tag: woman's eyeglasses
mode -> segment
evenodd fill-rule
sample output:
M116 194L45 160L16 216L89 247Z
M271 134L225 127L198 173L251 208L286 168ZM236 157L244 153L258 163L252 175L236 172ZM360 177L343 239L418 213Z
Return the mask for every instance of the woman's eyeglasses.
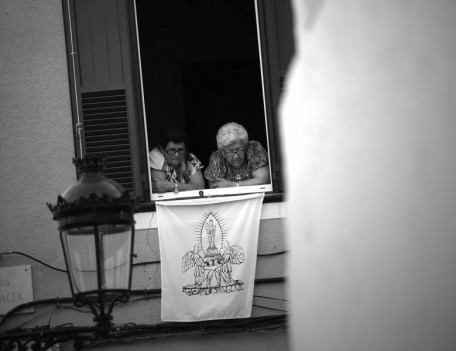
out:
M234 157L234 156L236 153L239 157L240 155L240 153L244 153L245 151L245 149L237 148L239 149L233 149L223 150L225 156L230 157Z
M166 149L165 152L169 155L173 156L177 154L176 153L179 155L182 155L185 151L185 149L183 148L176 149L172 148L174 149Z

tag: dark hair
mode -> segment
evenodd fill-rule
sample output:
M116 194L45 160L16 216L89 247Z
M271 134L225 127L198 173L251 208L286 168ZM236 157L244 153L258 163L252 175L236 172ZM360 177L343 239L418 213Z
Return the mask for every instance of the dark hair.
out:
M173 127L162 131L159 136L159 142L160 146L164 149L170 141L176 143L184 142L185 147L187 147L187 137L185 132L182 128L178 127Z

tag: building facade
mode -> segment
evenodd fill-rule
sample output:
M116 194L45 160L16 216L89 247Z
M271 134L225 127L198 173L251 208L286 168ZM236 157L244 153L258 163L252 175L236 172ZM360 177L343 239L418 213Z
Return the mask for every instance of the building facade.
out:
M0 267L32 266L33 296L34 301L70 297L70 290L66 273L55 270L21 254L26 254L55 268L66 269L57 228L45 203L55 203L57 196L76 181L76 173L71 159L79 155L74 117L75 111L72 89L72 68L68 59L68 26L66 30L64 3L60 0L30 1L8 1L0 3L0 77L0 114L2 122L0 156L2 167L0 174L2 199L0 221L2 226ZM281 315L286 314L285 271L284 204L281 195L264 204L260 230L257 270L253 317ZM146 262L133 268L132 289L145 292L130 300L139 300L114 308L114 322L122 325L130 323L151 325L160 323L160 298L150 298L149 293L160 289L160 263L149 263L160 259L153 202L144 203L137 216L135 263ZM185 345L186 349L212 349L216 343L218 349L231 349L274 350L287 348L287 333L283 323L274 330L259 333L249 332L230 333L229 329L217 336L186 335L153 341L146 338L130 343L127 347L140 350L155 347L172 350ZM42 326L54 327L68 324L86 326L93 324L91 314L64 308L53 303L35 306L35 312L13 315L1 326L5 331L19 326L26 329ZM126 346L100 343L99 348L122 349ZM60 344L64 349L72 349L72 342Z

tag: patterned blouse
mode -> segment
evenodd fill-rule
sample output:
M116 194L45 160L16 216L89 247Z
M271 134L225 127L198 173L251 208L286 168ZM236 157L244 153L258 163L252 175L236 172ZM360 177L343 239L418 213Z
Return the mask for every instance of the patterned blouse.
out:
M165 172L167 176L167 180L176 183L190 183L190 179L192 175L196 173L196 171L204 167L200 161L195 155L188 152L181 163L180 172L176 172L174 168L167 163L164 153L161 147L156 147L150 151L149 155L150 165L152 169Z
M218 182L217 178L223 178L230 181L245 180L254 178L252 173L258 169L268 164L268 153L262 146L260 142L251 140L248 144L246 154L246 160L239 170L235 171L225 158L221 150L218 150L212 153L210 157L208 166L204 173L205 178L212 183ZM236 177L240 174L240 179Z

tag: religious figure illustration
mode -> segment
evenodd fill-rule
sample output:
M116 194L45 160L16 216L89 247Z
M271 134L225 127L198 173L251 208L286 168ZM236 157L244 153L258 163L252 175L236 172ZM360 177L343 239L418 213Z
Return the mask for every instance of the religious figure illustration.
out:
M205 217L198 230L200 241L196 243L193 250L186 253L182 258L182 272L186 273L189 269L194 268L194 284L190 284L183 287L183 292L189 295L208 295L214 293L228 293L238 291L243 289L243 282L232 278L233 269L232 264L239 265L245 261L244 250L238 245L230 245L229 241L225 239L223 225L220 224L221 220L212 213L208 213ZM203 242L207 242L207 246L205 250ZM206 232L204 237L203 228Z
M205 252L201 243L197 243L192 251L187 252L182 261L182 270L183 272L187 271L191 267L195 266L194 276L195 278L195 284L190 287L197 287L201 285L204 274L204 267L203 269L204 263L203 259Z
M209 247L211 248L216 246L214 246L215 232L216 227L213 223L213 219L210 219L206 225L205 224L207 234L209 239Z

